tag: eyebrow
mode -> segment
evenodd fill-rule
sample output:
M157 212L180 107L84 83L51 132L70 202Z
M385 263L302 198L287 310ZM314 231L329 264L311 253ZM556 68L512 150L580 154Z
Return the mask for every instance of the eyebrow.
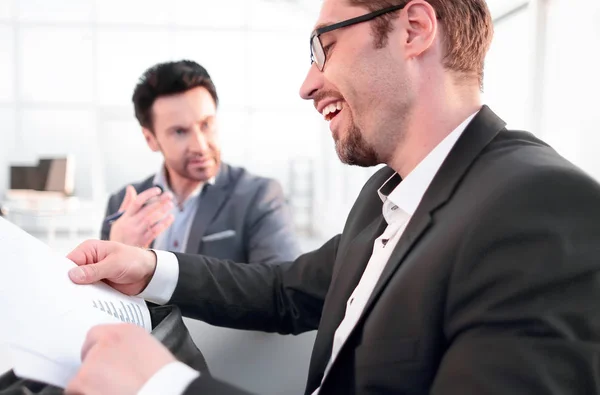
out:
M200 119L198 122L205 122L210 121L216 119L216 114L209 114L211 115L207 115Z
M331 26L332 25L338 22L323 22L325 23L321 23L317 24L313 30L313 32L314 32L325 27Z
M211 121L216 119L216 115L212 114L210 115L204 116L204 117L196 121L194 121L194 123L199 122L204 122ZM185 126L182 124L175 124L167 128L167 130L186 129L186 130L190 128L190 125Z
M180 129L185 129L185 130L189 129L189 126L185 126L176 124L176 125L171 126L166 129L169 131L174 131Z

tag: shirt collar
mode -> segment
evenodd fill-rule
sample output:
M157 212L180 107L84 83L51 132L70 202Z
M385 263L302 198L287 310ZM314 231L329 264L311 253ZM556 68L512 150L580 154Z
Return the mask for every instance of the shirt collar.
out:
M153 185L157 185L163 188L164 191L168 191L173 193L167 181L166 172L166 167L163 163L153 179ZM200 183L197 188L194 189L183 204L185 205L200 194L204 185L206 184L214 185L216 177L212 176L206 183Z
M384 203L389 199L392 203L400 208L406 213L412 217L431 182L456 142L473 118L479 111L471 115L449 134L392 190L392 186L396 183L392 179L399 177L396 173L385 182L378 191L379 196Z

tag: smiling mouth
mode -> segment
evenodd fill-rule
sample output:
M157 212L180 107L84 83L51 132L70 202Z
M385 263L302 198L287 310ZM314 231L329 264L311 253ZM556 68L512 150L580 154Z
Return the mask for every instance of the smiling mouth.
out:
M328 105L322 110L322 114L325 120L327 121L331 121L334 117L338 115L344 107L344 105L343 101L338 101Z

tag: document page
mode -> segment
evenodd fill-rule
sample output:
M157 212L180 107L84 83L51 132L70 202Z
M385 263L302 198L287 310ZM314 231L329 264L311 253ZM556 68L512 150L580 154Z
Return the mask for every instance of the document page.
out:
M80 352L87 333L93 326L110 323L130 323L144 328L147 332L151 332L150 314L145 302L141 298L124 295L104 283L89 285L75 285L68 276L69 269L76 266L72 261L58 254L45 244L8 221L0 217L0 299L4 312L2 328L0 334L2 341L10 345L14 352L15 372L18 376L64 387L77 371L81 363Z

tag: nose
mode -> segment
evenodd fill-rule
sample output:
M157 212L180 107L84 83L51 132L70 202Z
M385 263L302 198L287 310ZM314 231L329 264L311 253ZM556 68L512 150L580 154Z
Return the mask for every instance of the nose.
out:
M315 63L313 63L310 68L306 77L300 89L300 96L305 100L309 100L313 99L317 91L323 87L324 79L323 74L317 67Z
M208 152L209 148L209 143L207 135L200 130L200 128L195 128L194 132L191 139L190 149L192 152L196 152L202 154Z

